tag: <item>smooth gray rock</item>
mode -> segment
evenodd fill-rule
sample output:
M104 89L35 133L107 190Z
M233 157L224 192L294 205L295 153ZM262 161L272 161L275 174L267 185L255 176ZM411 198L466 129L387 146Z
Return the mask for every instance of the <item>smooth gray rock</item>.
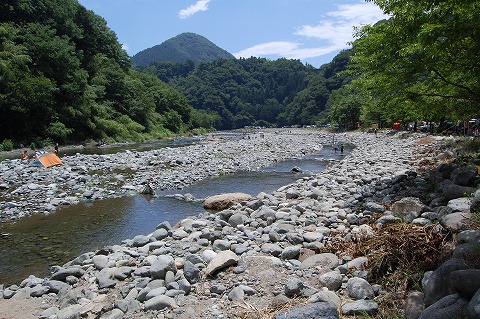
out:
M441 217L439 221L442 226L447 229L455 233L468 229L468 227L472 225L473 214L472 214L468 212L455 212L457 213L452 213Z
M228 295L228 299L231 301L243 301L245 293L241 286L237 286L232 289Z
M428 307L444 297L453 293L454 291L453 287L450 286L449 278L451 273L458 270L463 270L471 268L463 261L458 259L450 259L444 263L432 273L424 290L425 298L424 297L425 305Z
M348 280L347 284L347 288L348 294L351 298L356 299L370 299L374 297L374 292L372 286L365 279L356 277L353 277Z
M210 292L215 294L222 295L227 289L228 288L223 285L219 284L215 284L210 287Z
M327 288L331 291L336 291L341 288L342 282L342 275L337 271L332 271L324 274L319 277L319 283L323 286Z
M231 242L227 240L219 239L218 239L213 242L212 249L217 252L222 251L229 250L231 246Z
M339 319L338 313L336 307L326 302L316 302L303 306L299 306L292 309L287 312L281 312L275 315L274 319Z
M131 313L136 311L140 309L141 307L141 305L139 301L137 300L129 300L123 299L125 300L116 300L113 305L124 313Z
M228 219L228 223L233 227L237 227L238 225L242 225L248 218L249 217L241 213L235 213Z
M378 305L375 301L369 300L358 300L356 301L347 303L342 306L341 311L343 315L344 315L367 314L372 315L378 312Z
M225 250L227 251L222 251L217 254L210 262L206 268L204 273L208 276L210 276L221 269L236 264L240 258L239 256L238 256L233 252L229 250Z
M327 290L321 290L310 297L308 300L309 303L320 302L327 302L331 304L337 308L338 310L340 307L342 302L339 296L335 293L331 291Z
M167 238L169 234L168 235L168 230L164 228L158 228L152 233L152 237L156 239L157 240L161 240Z
M113 274L110 268L104 268L98 273L96 277L99 288L103 289L104 288L111 288L115 286L117 282L118 281L112 280Z
M157 257L157 258L151 266L150 269L150 274L153 279L164 279L167 272L167 271L171 271L175 273L176 273L177 269L176 268L175 261L172 256L168 255L161 255Z
M114 269L113 273L113 277L118 280L124 280L128 278L133 271L134 269L131 267L126 266L122 266L115 269Z
M198 267L188 260L186 260L184 264L184 266L183 270L185 278L192 284L197 283L200 278L200 271Z
M444 185L441 189L443 196L448 200L464 197L466 193L467 194L470 194L475 192L475 188L457 185L455 184L447 184L449 185Z
M338 266L339 262L339 260L337 256L331 253L323 253L321 254L316 254L312 256L309 257L302 262L301 268L304 269L308 269L316 267L319 267L327 269L333 269Z
M72 287L68 284L64 282L56 280L49 280L44 283L45 286L49 287L49 292L57 293L62 290L67 290L71 288Z
M462 298L456 294L448 295L444 297L428 307L423 311L418 319L475 319L470 316L468 308L468 301Z
M142 235L138 235L134 237L131 243L132 246L135 247L141 247L149 243L150 239L148 236Z
M287 260L291 259L295 259L299 256L301 248L302 247L298 246L294 245L296 246L289 246L283 249L280 256L281 256L281 259Z
M278 257L280 256L282 252L282 248L279 245L270 243L266 243L262 245L261 250L265 253L273 256Z
M417 319L424 310L425 309L425 305L423 300L425 295L421 292L412 292L408 294L404 308L404 311L406 319Z
M452 212L470 212L470 206L472 201L471 198L465 197L461 197L463 198L458 198L448 201L447 206L448 207L452 209Z
M472 298L469 303L468 307L469 311L472 316L472 318L480 318L480 288Z
M78 267L70 267L68 268L62 268L57 271L51 275L50 280L56 280L65 282L66 278L69 276L81 277L85 274L84 270Z
M102 255L95 255L92 259L92 261L96 269L101 270L107 267L108 267L108 263L109 261L108 256Z
M158 296L153 298L146 301L144 305L145 309L148 310L160 310L168 308L176 308L177 306L174 299L165 295L160 295Z
M284 289L285 295L289 297L301 296L305 296L309 297L318 292L317 290L307 285L301 280L297 278L290 278L286 283Z
M470 242L473 242L480 243L480 230L466 230L459 233L456 238L458 244L462 244Z
M362 269L366 266L368 262L368 258L366 257L358 257L346 263L348 269Z
M451 175L450 179L454 184L462 186L474 187L475 180L477 177L477 167L475 166L470 166L466 167L459 167L454 170Z
M39 284L32 288L32 289L30 292L30 296L35 297L40 297L45 294L49 292L50 288L47 286L46 286Z
M58 312L59 312L59 308L57 307L51 307L45 310L41 313L39 318L42 319L46 319L55 318Z
M406 197L392 204L391 209L395 216L402 218L403 220L410 221L420 216L422 212L428 211L428 207L421 202L419 198L413 197Z
M374 202L367 202L365 205L365 209L374 213L382 213L385 211L385 207L384 206Z
M463 270L453 271L450 275L449 280L450 278L450 286L453 287L454 291L464 298L470 300L480 288L480 269L469 269Z

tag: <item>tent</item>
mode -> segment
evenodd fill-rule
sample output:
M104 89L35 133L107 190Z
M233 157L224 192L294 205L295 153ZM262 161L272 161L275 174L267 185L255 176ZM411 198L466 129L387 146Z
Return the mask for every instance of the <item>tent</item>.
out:
M49 166L61 165L63 164L60 158L56 155L52 153L40 152L37 151L35 154L36 160L31 164L40 166L41 165L46 168L51 167Z

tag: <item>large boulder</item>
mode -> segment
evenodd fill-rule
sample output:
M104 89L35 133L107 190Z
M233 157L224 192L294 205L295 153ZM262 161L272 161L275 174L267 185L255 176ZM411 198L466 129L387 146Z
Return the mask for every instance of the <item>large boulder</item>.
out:
M237 203L251 200L252 196L248 194L242 193L227 193L223 194L207 197L204 201L204 208L210 210L215 210L220 211L229 208Z
M392 204L391 209L395 216L402 218L402 220L407 221L411 221L421 215L421 213L425 212L429 210L428 206L422 203L419 198L413 197L406 197Z
M458 294L452 294L444 297L424 310L418 319L429 319L433 318L438 319L474 319L469 313L468 307L469 303L468 300L462 299Z
M425 287L424 293L425 295L424 299L426 307L428 307L438 301L444 297L454 293L454 288L450 284L450 275L455 271L468 269L470 268L463 260L457 259L450 259L443 264L432 273Z

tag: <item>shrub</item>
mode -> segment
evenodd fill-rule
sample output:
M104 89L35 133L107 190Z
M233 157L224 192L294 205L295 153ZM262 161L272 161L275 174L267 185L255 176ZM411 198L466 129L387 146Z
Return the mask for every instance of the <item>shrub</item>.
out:
M9 151L13 150L14 145L12 141L10 139L7 139L3 140L3 141L1 145L1 150L5 151Z

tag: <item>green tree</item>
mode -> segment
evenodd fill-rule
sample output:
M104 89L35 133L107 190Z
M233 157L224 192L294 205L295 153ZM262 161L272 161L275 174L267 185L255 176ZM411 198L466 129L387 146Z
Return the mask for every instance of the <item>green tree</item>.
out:
M464 1L445 0L441 1L421 0L373 0L391 18L375 25L360 28L355 35L352 74L358 77L354 82L358 89L368 91L376 101L377 109L386 113L401 109L400 113L407 119L416 116L420 119L461 118L479 116L478 105L480 98L480 83L479 78L480 62L477 58L480 54L480 26L478 22L480 15L480 7L477 1L468 0Z

